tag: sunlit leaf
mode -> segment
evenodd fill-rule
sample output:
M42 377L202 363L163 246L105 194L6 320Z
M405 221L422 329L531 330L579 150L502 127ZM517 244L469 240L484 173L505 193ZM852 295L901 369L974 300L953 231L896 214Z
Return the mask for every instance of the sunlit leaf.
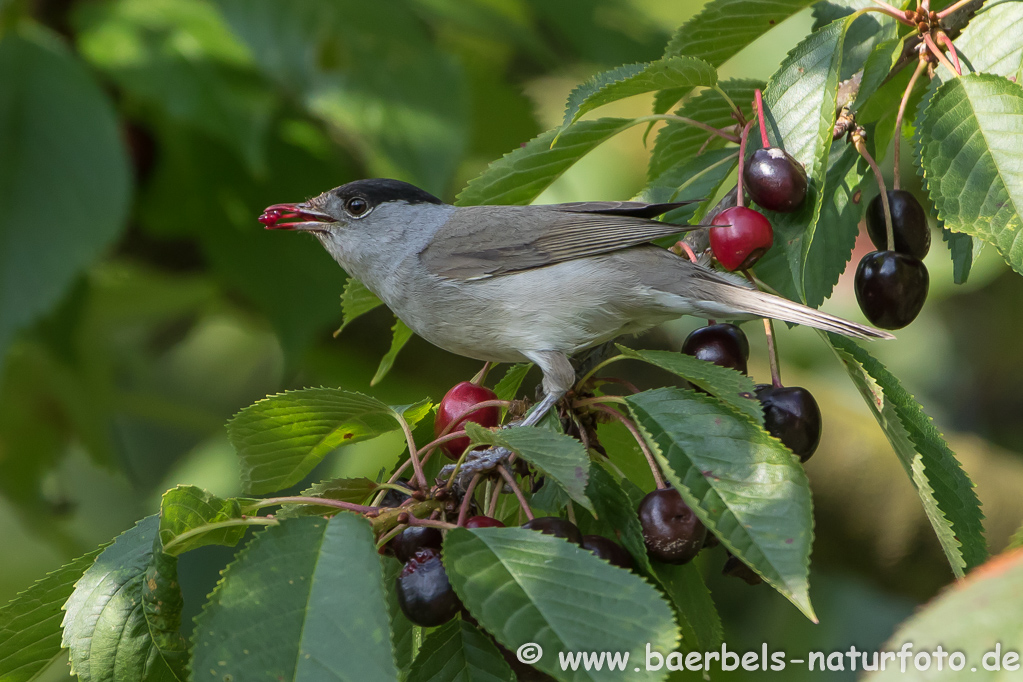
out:
M392 340L391 345L388 351L381 360L376 372L370 382L370 386L374 386L386 377L393 365L398 355L402 349L413 336L413 332L404 322L395 317L395 323L392 328Z

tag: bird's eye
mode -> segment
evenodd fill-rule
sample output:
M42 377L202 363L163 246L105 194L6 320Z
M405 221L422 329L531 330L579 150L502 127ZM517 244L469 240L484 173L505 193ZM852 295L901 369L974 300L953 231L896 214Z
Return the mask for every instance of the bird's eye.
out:
M364 199L360 197L352 197L345 204L345 210L351 215L355 217L359 217L367 212L369 208L368 202Z

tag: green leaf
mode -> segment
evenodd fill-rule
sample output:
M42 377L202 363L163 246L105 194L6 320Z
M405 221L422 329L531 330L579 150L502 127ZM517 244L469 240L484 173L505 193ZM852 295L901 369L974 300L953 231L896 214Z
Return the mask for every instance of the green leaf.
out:
M785 150L804 166L808 179L807 198L798 210L790 213L767 212L775 232L774 247L767 253L770 258L756 271L770 286L791 297L806 301L805 267L820 216L836 111L837 86L844 40L850 20L845 17L815 31L792 50L772 77L764 93L765 113L770 134L776 143L782 142ZM769 266L772 261L784 260L788 265L789 272Z
M668 121L658 132L648 171L648 178L658 184L668 184L659 177L671 169L693 160L706 142L708 150L718 149L727 144L725 140L697 127L679 122ZM675 113L680 116L696 120L716 128L725 128L736 125L731 108L723 97L716 90L705 90L685 102ZM757 80L742 79L723 81L718 86L739 106L745 106L753 100L755 90L764 88L766 84Z
M653 573L672 601L682 634L682 648L688 651L710 651L719 647L723 641L723 627L712 597L695 562L690 562L684 565L657 564Z
M497 399L510 401L515 399L523 381L530 370L533 366L532 363L519 363L509 367L502 378L494 387L494 392L496 395Z
M889 441L916 489L928 518L956 576L961 578L967 570L982 563L988 554L983 536L983 516L972 482L948 446L921 407L886 368L859 346L844 337L828 334L831 344Z
M486 429L472 422L466 422L465 431L473 443L504 447L512 451L553 479L577 502L592 512L594 507L585 493L589 475L590 463L589 456L581 442L567 435L536 427L514 427L492 431Z
M663 221L680 224L697 224L717 201L717 194L723 183L731 179L738 162L738 153L732 149L713 149L691 159L671 167L651 182L641 195L642 199L650 203L662 203L695 199L699 202L690 204L673 210L664 215Z
M762 426L764 418L762 405L755 397L755 384L751 378L732 369L719 366L685 354L666 351L646 350L638 351L616 344L620 352L626 357L643 361L675 374L689 381L698 387L714 395L737 412L746 416Z
M392 340L390 348L381 360L374 376L370 382L370 386L374 386L382 380L388 374L401 350L413 336L413 332L404 322L395 317L395 323L392 328Z
M975 15L955 40L956 47L973 71L988 73L1015 79L1018 84L1023 78L1023 5L1018 2L990 3Z
M343 319L341 326L334 333L335 337L341 333L354 319L382 305L382 301L359 280L350 276L345 285L341 298L341 303Z
M983 249L985 242L977 238L963 233L953 232L943 227L942 232L942 238L948 244L953 264L953 280L957 285L966 283L974 263Z
M121 232L126 222L132 186L127 156L112 105L89 73L56 36L38 27L21 31L7 30L0 42L0 140L0 204L6 208L0 213L0 369L11 337L56 304L82 270L104 253Z
M160 526L156 515L146 518L114 540L113 544L105 549L77 582L73 593L64 605L62 646L70 650L71 672L83 682L94 682L127 679L143 682L184 681L188 655L187 646L179 631L182 601L176 574L176 559L153 550Z
M893 637L881 648L885 651L908 651L915 656L927 651L929 658L939 659L936 651L961 652L961 660L943 659L944 666L931 665L928 670L921 670L910 662L904 673L897 661L890 661L885 670L863 678L869 682L881 682L885 680L932 681L943 682L967 679L994 682L1012 679L1019 675L1004 664L1019 666L1018 657L1005 656L1010 652L1017 654L1023 647L1023 629L1017 616L1023 608L1023 552L1015 550L996 557L974 572L964 582L954 584L901 625Z
M236 498L224 499L195 486L178 486L164 493L161 504L159 537L164 553L175 556L199 547L212 544L234 546L241 540L246 531L246 520L242 518L241 506Z
M462 206L489 204L525 205L530 203L566 170L601 143L635 124L634 119L614 118L602 118L596 120L581 121L562 131L560 128L547 131L492 163L483 173L472 180L458 196L456 204ZM550 147L556 136L557 145Z
M1023 546L1023 526L1020 526L1010 539L1008 544L1007 549L1017 549Z
M320 497L358 504L364 504L372 494L379 490L378 484L366 478L338 478L317 483L300 493L305 497ZM293 505L289 504L282 507L280 512L274 515L278 518L287 518L300 515L310 515L321 516L337 513L338 509L334 507L311 505Z
M0 679L4 682L27 682L37 679L39 674L64 652L61 647L61 621L63 617L62 606L72 594L74 584L93 563L102 549L97 549L74 560L39 580L0 609Z
M942 84L931 99L919 121L920 141L918 151L926 186L938 212L938 217L948 229L978 237L993 244L1009 265L1023 274L1023 225L1020 218L1020 209L1023 205L1023 150L1017 142L1023 126L1023 87L1002 77L982 74L969 74Z
M663 388L626 397L626 402L656 448L655 454L665 475L704 524L731 551L792 602L810 619L816 621L808 596L808 578L813 522L809 483L797 457L748 418L712 399L684 389Z
M241 459L243 490L252 494L269 493L298 483L329 453L339 447L367 440L399 428L398 415L403 414L412 427L423 415L422 404L400 411L364 394L328 388L313 388L282 393L268 397L242 410L228 424L228 434Z
M586 113L596 108L627 97L668 88L679 88L710 87L717 83L717 70L705 61L692 57L677 56L646 63L625 65L596 75L572 91L569 96L562 127L570 126Z
M859 91L852 107L858 113L865 103L881 86L902 54L903 41L898 38L893 38L879 43L870 54L865 64Z
M383 565L384 585L387 601L387 608L390 621L391 640L397 668L401 671L407 670L412 663L415 645L414 631L416 627L407 618L402 610L397 597L396 580L405 565L393 558L381 556L381 561Z
M642 661L648 647L665 655L676 647L678 635L669 607L651 585L631 572L613 566L573 544L558 538L521 528L493 528L469 530L457 527L446 534L443 557L449 580L468 610L499 642L513 651L525 643L538 643L545 653L533 666L560 680L622 680L622 672L608 669L563 671L558 664L559 652L629 652L631 661ZM629 680L660 680L664 675L659 672L628 672Z
M425 640L406 678L407 682L514 682L515 675L497 648L485 634L464 620L454 619L431 632Z
M601 466L593 465L590 469L590 478L587 487L587 496L593 503L596 516L620 534L620 542L633 558L637 565L647 574L652 574L653 570L647 554L638 516L632 501L615 478Z
M351 513L340 513L328 520L316 517L289 519L257 535L227 568L201 614L196 618L192 679L199 680L215 675L216 679L331 680L358 682L396 682L397 676L391 642L381 564L368 521Z
M865 68L867 62L874 53L874 48L879 44L896 38L898 23L895 19L881 13L871 12L859 16L850 26L844 43L840 76L843 81L850 78L857 72ZM857 11L873 6L872 0L827 0L813 4L812 9L814 20L813 30L818 29L838 19L846 17Z
M701 58L717 68L772 28L812 4L817 0L711 0L699 13L676 30L665 51L665 56L686 55ZM668 111L674 103L688 93L687 88L665 90L659 97L654 111L661 113Z

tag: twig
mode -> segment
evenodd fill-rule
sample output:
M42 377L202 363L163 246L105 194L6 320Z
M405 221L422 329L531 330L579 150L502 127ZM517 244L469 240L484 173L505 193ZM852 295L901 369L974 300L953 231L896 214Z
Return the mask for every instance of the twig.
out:
M408 423L400 413L394 411L394 415L397 419L405 435L409 451L409 456L414 472L414 476L417 483L416 487L424 491L428 485L420 462L418 456L415 441L410 427Z
M961 75L936 44L929 34L924 34L923 38L928 48L941 64L947 68L953 76L958 77Z
M926 59L920 59L917 66L912 75L905 91L899 107L895 124L893 180L893 189L896 190L900 189L900 180L901 174L900 170L902 126L907 105L913 89L917 80L926 68L927 64Z
M511 488L517 499L523 511L529 520L532 520L534 517L524 496L521 490L517 484L513 475L503 466L498 466L497 470L505 481Z
M243 511L248 512L254 511L264 507L288 504L298 504L331 507L360 513L375 512L380 510L376 507L356 504L334 499L309 496L282 496L284 497L268 498L254 500L252 504L246 506Z
M634 423L629 419L616 410L602 405L594 405L597 409L612 416L621 422L629 431L636 441L647 460L658 489L662 489L668 487L661 473L654 457L645 440Z

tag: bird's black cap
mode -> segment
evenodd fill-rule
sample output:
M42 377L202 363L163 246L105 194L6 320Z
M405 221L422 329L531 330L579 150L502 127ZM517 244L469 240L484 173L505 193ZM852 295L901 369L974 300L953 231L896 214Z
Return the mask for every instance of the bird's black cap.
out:
M359 197L367 201L371 207L392 201L403 201L411 204L422 203L443 204L443 201L429 193L411 184L398 180L377 178L354 181L337 188L332 191L343 203L354 197Z

